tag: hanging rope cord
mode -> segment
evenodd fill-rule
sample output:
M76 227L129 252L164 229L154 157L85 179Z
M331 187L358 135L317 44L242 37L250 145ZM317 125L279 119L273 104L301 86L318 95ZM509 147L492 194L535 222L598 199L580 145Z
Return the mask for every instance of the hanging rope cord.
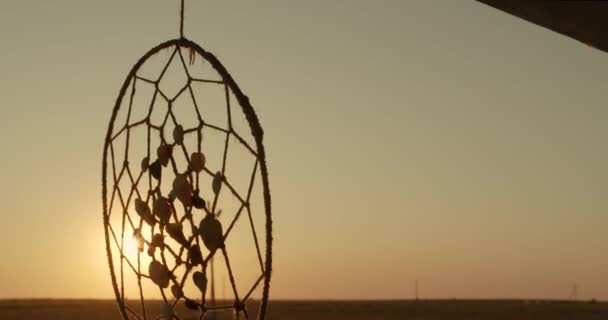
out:
M184 4L184 0L181 0L180 13L180 38L184 38Z
M193 101L201 124L187 133L197 134L199 153L201 148L202 129L206 127L226 133L226 146L224 150L222 170L223 183L242 204L222 238L222 246L218 249L224 257L230 281L236 300L232 307L238 320L240 312L248 319L250 319L244 304L259 284L263 281L263 293L258 315L258 319L265 319L268 299L272 261L272 234L271 203L264 146L262 142L263 130L247 96L243 94L236 83L217 58L183 36L184 16L184 0L181 0L180 17L180 38L163 43L151 50L135 64L121 90L113 111L106 139L103 157L102 178L102 191L106 245L113 286L123 318L147 319L142 283L142 279L150 279L150 275L141 272L140 252L138 252L136 264L129 261L124 252L124 230L127 225L136 230L141 230L144 220L140 217L138 222L129 215L128 208L130 202L136 197L146 202L160 196L160 178L154 188L149 171L144 169L138 174L131 171L128 164L130 130L137 126L147 125L148 134L147 149L148 158L150 154L150 133L155 130L159 130L162 143L167 143L163 134L164 126L169 118L177 124L176 116L170 110L160 128L150 124L150 117L156 96L161 96L170 103L187 90L192 96L192 88L190 83L171 100L158 89L158 84L174 57L178 55L187 73L188 68L180 48L191 49L191 63L195 52L208 61L223 79L220 83L226 87L226 102L230 119L230 109L229 90L234 94L250 126L255 142L257 151L235 132L230 123L228 129L216 127L201 120L196 100ZM240 299L236 290L236 284L226 250L223 244L242 211L246 211L251 225L262 273L248 293ZM256 157L256 164L253 171L247 197L240 196L226 179L224 175L229 137L232 135ZM266 222L266 258L263 262L249 206L254 177L258 168L262 179L264 207ZM154 84L157 88L147 118L132 124L128 124L134 97L136 80ZM137 75L137 71L146 60L163 49L175 47L172 56L165 66L158 80L148 80ZM137 276L143 318L125 304L124 269L131 269ZM115 120L126 92L132 84L127 121L124 127L118 127L118 133L113 134ZM178 252L167 246L160 249L161 264L167 266L165 252L175 258L176 266L169 270L172 274L179 266L178 261L189 261L190 257L181 257L187 250L186 246L181 247ZM126 133L125 161L121 168L116 167L113 141L122 133ZM110 221L110 211L115 201L119 201L122 212L121 235L117 235ZM201 312L200 317L202 319L207 310L224 309L228 306L205 306L205 290L203 290L200 305L183 296L186 305L194 303ZM120 249L120 287L116 277L111 248L111 240ZM175 207L173 217L177 223L189 223L193 228L192 206L186 210L182 218L177 217ZM127 176L131 183L131 191L126 198L120 193L119 180ZM149 189L148 193L140 193L137 187L145 172L148 171ZM113 185L109 202L107 181L108 169L108 158L112 159L111 172ZM188 266L180 281L173 280L183 291L184 283L194 266ZM196 245L200 248L198 236L194 235L188 239L187 246ZM204 272L215 251L201 262ZM212 80L196 79L188 74L189 82L216 82ZM179 174L172 154L170 162L175 174ZM211 212L215 212L219 191L215 195ZM196 183L198 189L199 178L197 173L195 178L191 177L191 183ZM211 170L206 167L202 173L215 176ZM163 225L155 221L150 232L154 235L154 225ZM169 302L161 287L161 293L164 301ZM186 148L183 144L179 147L188 156ZM147 245L151 245L151 240L144 240ZM178 298L171 305L175 306L180 299ZM159 231L164 235L163 228L159 226Z

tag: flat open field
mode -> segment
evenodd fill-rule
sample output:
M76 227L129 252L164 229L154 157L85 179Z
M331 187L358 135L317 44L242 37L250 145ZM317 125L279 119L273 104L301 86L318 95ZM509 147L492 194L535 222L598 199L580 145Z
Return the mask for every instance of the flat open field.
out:
M449 300L415 301L276 301L271 303L268 319L276 320L280 319L299 320L336 320L340 319L357 320L361 319L384 320L390 319L447 320L479 320L483 319L494 320L579 320L608 320L608 303L574 302L530 302L513 300L495 301ZM86 320L103 320L121 319L114 301L91 300L0 300L0 320L70 320L75 319ZM160 304L151 302L148 310L159 310ZM255 305L251 305L249 309L254 313Z

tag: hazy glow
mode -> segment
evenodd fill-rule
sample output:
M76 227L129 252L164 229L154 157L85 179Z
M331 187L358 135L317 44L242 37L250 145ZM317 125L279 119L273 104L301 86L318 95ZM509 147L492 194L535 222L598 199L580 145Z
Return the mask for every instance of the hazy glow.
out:
M132 261L136 261L138 252L138 245L136 239L133 237L125 237L124 246L123 251L128 258L134 260Z
M564 298L576 282L581 298L608 299L607 214L608 169L606 86L608 82L608 55L472 1L325 1L275 1L210 3L190 0L185 34L219 56L251 100L265 129L276 226L275 270L272 287L273 298L411 298L414 280L418 278L422 297L533 297ZM102 229L100 178L102 145L114 100L130 67L148 48L177 35L177 1L155 0L65 1L3 1L0 5L0 39L5 45L0 58L0 87L2 91L0 138L1 152L0 223L0 297L112 297Z

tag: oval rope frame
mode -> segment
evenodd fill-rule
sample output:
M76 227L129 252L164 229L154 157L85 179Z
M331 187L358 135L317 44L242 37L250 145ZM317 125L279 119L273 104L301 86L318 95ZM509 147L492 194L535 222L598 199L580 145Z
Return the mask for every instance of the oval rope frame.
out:
M234 80L217 58L211 53L206 51L196 43L182 37L159 44L141 57L131 69L120 91L113 110L107 133L105 138L102 163L102 194L104 227L106 251L113 287L122 317L130 320L124 301L120 296L111 249L110 218L108 199L108 154L112 140L112 135L116 118L130 83L135 78L140 67L151 57L162 50L172 47L190 49L202 56L214 69L221 77L223 82L232 92L236 98L246 118L257 148L257 160L259 164L262 181L265 222L265 243L266 247L264 267L262 271L263 285L262 298L259 306L257 319L262 320L266 318L272 266L272 247L273 237L272 233L271 200L265 150L263 143L263 130L248 97L243 93ZM243 305L235 306L238 318L238 308L244 308Z

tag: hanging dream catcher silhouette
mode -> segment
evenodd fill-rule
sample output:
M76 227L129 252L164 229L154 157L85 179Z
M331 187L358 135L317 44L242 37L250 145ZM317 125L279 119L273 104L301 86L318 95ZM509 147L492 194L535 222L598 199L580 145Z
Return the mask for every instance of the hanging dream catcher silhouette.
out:
M216 318L247 319L264 319L267 307L272 260L271 204L262 128L249 101L217 58L183 36L184 4L181 0L180 38L162 43L150 50L133 66L121 89L112 113L104 145L102 175L103 214L106 246L113 287L122 317L126 319L207 319Z

